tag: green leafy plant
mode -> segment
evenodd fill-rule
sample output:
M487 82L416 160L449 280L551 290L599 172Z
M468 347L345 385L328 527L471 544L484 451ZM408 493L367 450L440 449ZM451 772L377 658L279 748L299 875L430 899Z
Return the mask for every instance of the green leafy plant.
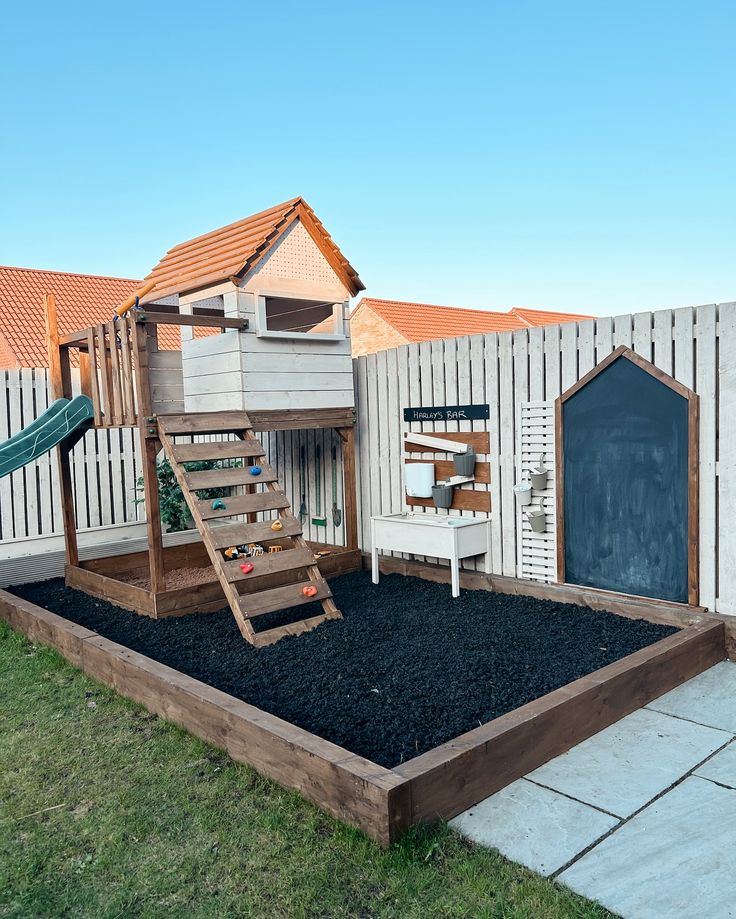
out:
M192 523L190 513L168 458L157 462L156 469L159 493L160 515L169 532L179 532L190 528ZM220 461L209 460L205 461L190 462L183 465L187 472L209 471L226 468L234 468L232 463L225 467ZM196 496L202 500L212 500L225 496L229 491L229 487L216 487L197 491ZM136 491L141 492L144 487L144 480L142 476L136 481ZM144 497L136 498L136 503L144 503ZM239 462L233 465L240 466Z

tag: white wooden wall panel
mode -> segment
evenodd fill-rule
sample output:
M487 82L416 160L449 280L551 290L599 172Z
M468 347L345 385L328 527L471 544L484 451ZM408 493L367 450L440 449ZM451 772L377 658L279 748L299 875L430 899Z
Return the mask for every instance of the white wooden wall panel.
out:
M718 314L719 331L718 342L718 432L718 524L718 595L717 608L723 612L736 613L736 304L721 305ZM701 578L704 558L701 552Z
M699 395L700 440L699 445L700 469L699 474L700 578L700 604L712 609L716 606L717 506L718 490L717 467L717 372L716 305L700 307L696 312L697 319L695 328L696 342L696 389Z
M602 359L614 349L613 338L613 320L610 316L606 318L596 320L596 363L600 362ZM548 393L549 398L554 394ZM559 391L555 396L561 394Z
M514 441L515 435L514 420L513 340L511 333L496 334L498 347L499 415L490 421L491 426L495 420L498 429L499 445L499 473L500 503L496 511L501 513L502 543L500 547L501 569L495 573L514 576L516 568L516 541L514 499L512 488L514 481Z
M520 409L521 420L518 435L517 462L517 481L528 480L531 469L539 466L540 456L548 470L547 487L543 489L534 489L532 504L525 508L517 507L517 527L520 534L518 577L553 583L557 578L556 565L555 450L554 401L537 400L521 403ZM542 506L546 512L547 530L542 535L532 531L525 514L531 508L537 510Z
M501 502L500 423L489 423L485 426L489 433L489 450L491 509L491 540L490 553L485 565L487 571L499 573L503 571L503 536ZM482 337L484 362L485 399L489 407L489 419L500 420L498 335L492 334ZM477 373L474 364L473 371L474 377Z

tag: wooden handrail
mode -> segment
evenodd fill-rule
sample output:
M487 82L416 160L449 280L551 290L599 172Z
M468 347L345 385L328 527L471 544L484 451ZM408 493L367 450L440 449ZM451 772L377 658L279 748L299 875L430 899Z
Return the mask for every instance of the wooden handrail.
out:
M116 307L114 311L118 317L122 317L143 297L155 288L156 282L150 281L137 290Z
M173 313L150 312L145 310L131 312L129 315L138 323L163 324L193 327L208 327L243 330L248 328L248 320L231 318ZM63 347L78 347L86 345L90 329L84 329L78 331L59 336L58 344Z
M131 313L137 323L168 324L195 327L210 327L228 329L245 329L249 326L247 319L228 318L216 316L204 316L200 315L194 316L185 314L154 312L150 312L146 310L142 310Z
M66 334L59 337L58 342L59 346L74 346L86 343L89 329L85 329L75 332Z

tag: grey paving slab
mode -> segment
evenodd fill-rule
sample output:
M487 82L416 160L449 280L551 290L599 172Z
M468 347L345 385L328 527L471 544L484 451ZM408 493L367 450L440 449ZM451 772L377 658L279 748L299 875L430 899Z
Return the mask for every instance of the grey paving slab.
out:
M528 778L621 817L628 817L686 774L700 762L732 738L728 733L645 709L640 709L529 774Z
M725 661L714 666L650 703L648 709L664 712L736 734L736 663Z
M736 743L732 743L724 750L720 752L697 769L695 774L723 784L736 789Z
M555 872L617 824L617 820L590 807L520 779L450 821L450 825L468 838L480 844L497 849L507 857L545 875Z
M670 916L679 919L733 919L736 915L736 900L733 894L733 879L736 874L736 847L733 842L736 822L736 792L696 777L690 777L626 823L560 875L558 879L578 892L599 902L625 919L663 919Z

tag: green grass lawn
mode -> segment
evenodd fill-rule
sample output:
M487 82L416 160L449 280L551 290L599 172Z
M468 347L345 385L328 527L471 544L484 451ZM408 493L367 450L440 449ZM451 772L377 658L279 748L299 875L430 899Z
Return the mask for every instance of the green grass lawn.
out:
M470 846L445 827L416 831L386 852L301 799L231 760L223 753L150 714L81 674L50 649L34 646L0 622L0 916L189 917L439 917L603 917L607 912L488 851Z

